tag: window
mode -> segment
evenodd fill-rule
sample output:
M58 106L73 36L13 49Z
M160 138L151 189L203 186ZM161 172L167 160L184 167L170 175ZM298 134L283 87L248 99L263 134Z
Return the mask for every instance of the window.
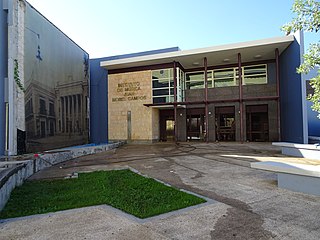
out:
M238 85L237 81L236 81L238 78L238 73L237 68L231 68L227 69L222 69L214 70L213 73L213 77L214 87L223 87L234 86Z
M32 114L33 114L33 109L32 98L30 98L27 102L25 108L25 115L28 116Z
M221 69L216 69L212 71L208 71L207 74L208 88L236 86L240 85L239 84L239 74L238 67L231 68ZM260 65L254 65L242 67L242 71L243 85L260 84L267 84L267 64L262 64ZM204 82L204 72L193 72L191 73L186 73L186 89L199 89L205 87Z
M186 73L186 89L195 89L204 88L204 72L194 72L190 73Z
M55 116L54 104L55 103L51 102L49 104L49 116Z
M260 84L266 84L267 82L267 65L265 64L261 64L263 65L247 66L243 67L243 85Z
M163 69L159 70L156 70L152 71L152 75L153 99L153 103L158 103L173 102L174 100L174 90L173 73L173 69Z
M183 71L181 69L177 68L177 101L180 102L184 101L185 97L185 75Z
M44 99L39 99L39 104L40 106L39 113L43 115L46 115L46 103Z

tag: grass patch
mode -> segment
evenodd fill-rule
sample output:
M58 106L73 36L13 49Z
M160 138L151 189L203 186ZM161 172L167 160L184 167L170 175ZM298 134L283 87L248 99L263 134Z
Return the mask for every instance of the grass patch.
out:
M2 212L0 212L0 219L18 217L51 212L103 204L107 204L140 218L146 218L190 206L206 202L204 199L195 196L165 185L158 182L153 179L141 176L129 170L116 170L114 171L101 171L89 173L80 173L78 178L74 179L60 180L27 181L21 186L14 189L8 202Z

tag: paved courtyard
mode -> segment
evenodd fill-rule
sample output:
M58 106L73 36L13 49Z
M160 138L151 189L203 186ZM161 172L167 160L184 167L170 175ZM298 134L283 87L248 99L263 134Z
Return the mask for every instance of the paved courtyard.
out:
M0 239L316 239L320 239L320 197L288 191L277 187L276 174L249 168L250 162L261 161L272 161L295 162L316 165L320 165L320 161L286 157L280 154L280 150L269 143L184 143L180 144L168 143L137 145L130 144L108 152L78 158L52 167L35 174L32 179L60 178L68 176L75 172L126 168L130 167L145 175L155 178L175 186L204 196L213 200L209 203L201 206L163 215L142 221L107 206L98 206L10 220L0 224Z

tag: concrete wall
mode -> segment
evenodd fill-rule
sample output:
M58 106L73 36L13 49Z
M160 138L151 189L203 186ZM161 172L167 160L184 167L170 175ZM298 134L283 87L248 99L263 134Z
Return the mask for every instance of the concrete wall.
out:
M296 38L295 41L281 54L280 59L280 99L281 121L281 139L282 141L298 143L304 143L304 130L303 126L304 124L303 113L304 109L302 103L304 97L305 99L305 94L302 94L302 89L301 84L302 82L301 75L296 73L296 68L300 65L301 61L300 54L300 45Z
M7 18L7 11L3 10L3 0L0 0L0 43L1 41L0 48L0 156L4 155L5 149L5 116L6 118L5 109L5 79L8 75L8 65L7 67L8 61L8 39Z
M16 0L0 1L0 29L1 33L0 60L0 133L0 156L4 151L4 122L5 116L4 111L4 77L8 77L8 82L5 94L7 96L9 125L8 136L8 155L23 154L30 145L33 152L65 146L84 143L88 141L88 121L87 106L89 71L88 54L36 10L27 1ZM69 117L71 131L67 134L68 138L63 137L58 139L52 136L63 135L60 127L62 116L60 97L69 95L75 99L70 106ZM40 107L40 98L46 102L41 114ZM76 100L79 96L83 96L81 100L78 107ZM1 10L4 4L7 11ZM20 81L21 87L16 83ZM15 76L19 75L19 81Z
M40 151L87 143L89 131L88 101L89 89L89 55L59 29L29 4L26 4L23 28L24 36L23 40L20 44L24 45L23 58L23 68L19 71L24 74L25 86L25 105L26 117L25 122L27 139L27 151ZM44 104L44 109L41 105L41 100ZM51 114L50 107L52 108Z

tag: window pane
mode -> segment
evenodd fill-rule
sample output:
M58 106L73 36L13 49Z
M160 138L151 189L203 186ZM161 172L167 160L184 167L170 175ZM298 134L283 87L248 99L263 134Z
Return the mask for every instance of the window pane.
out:
M263 84L267 83L267 65L263 64L265 65L249 66L244 67L244 83L245 85L250 84Z
M234 73L233 69L224 69L222 70L215 70L214 73L214 79L227 78L232 78L234 77Z
M214 86L217 87L222 87L235 86L236 84L234 80L234 78L226 78L228 79L224 79L216 80L214 82Z
M264 74L266 73L266 69L265 65L260 65L262 66L252 66L244 67L244 74L247 75L251 75Z
M235 80L235 72L233 68L228 69L214 70L213 74L214 80L214 87L223 87L234 86L238 83Z
M253 76L251 77L246 77L244 78L244 82L246 85L251 84L265 84L266 82L266 76Z
M186 88L189 89L193 89L204 88L204 72L199 72L195 73L187 73L186 76Z
M172 96L164 96L160 97L153 97L153 103L161 103L172 102L174 101L174 97Z
M170 72L173 72L169 70L171 69L162 69L160 70L156 70L152 71L152 79L170 78L168 77L170 77Z
M155 79L157 80L153 80L152 83L153 88L162 88L169 87L169 80L167 79L159 79L161 80Z
M166 97L154 97L153 99L153 103L165 103L166 101Z
M186 76L186 81L204 81L204 74L203 72L199 72L197 73L187 73Z
M161 89L153 90L153 96L158 96L169 95L169 89L168 88L166 89Z
M189 89L195 89L204 88L204 83L203 81L201 82L186 82L186 88Z

